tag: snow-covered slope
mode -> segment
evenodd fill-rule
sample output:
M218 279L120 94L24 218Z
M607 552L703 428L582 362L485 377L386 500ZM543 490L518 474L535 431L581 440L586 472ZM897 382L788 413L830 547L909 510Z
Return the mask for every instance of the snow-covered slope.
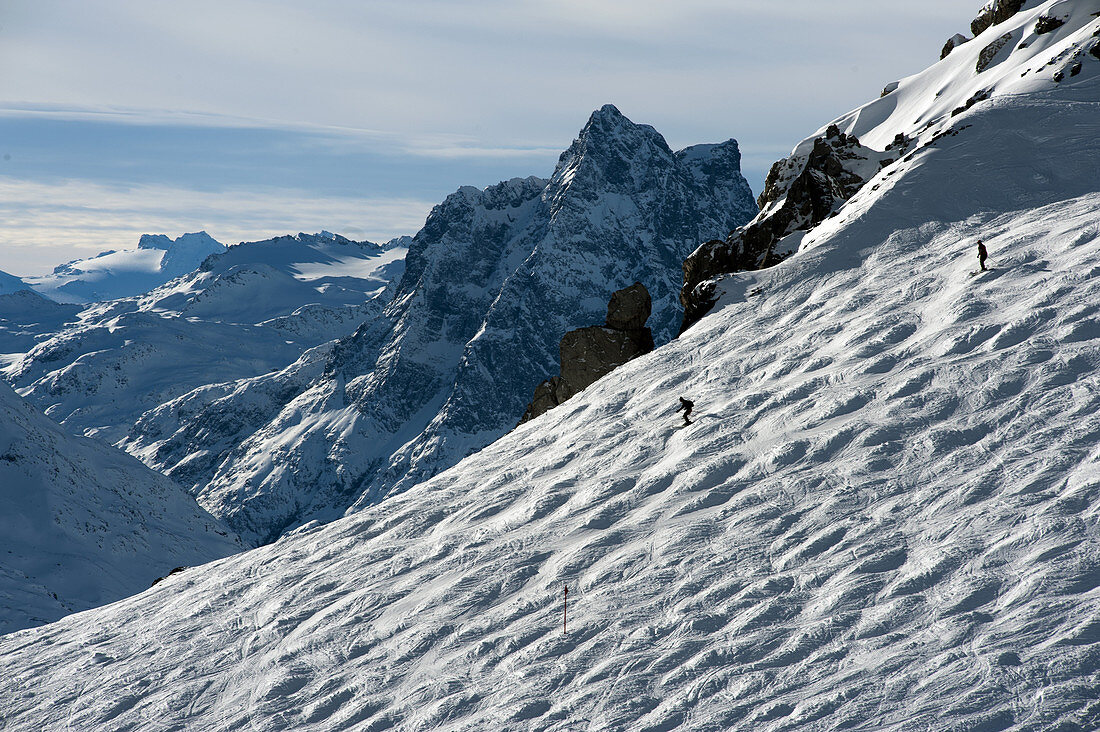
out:
M5 295L26 289L29 287L21 278L14 276L0 270L0 295Z
M35 290L59 302L74 303L88 303L132 296L148 291L168 281L194 270L210 255L224 252L226 248L203 231L181 235L174 240L164 235L143 235L136 250L107 251L91 258L72 261L58 266L48 275L23 277L24 281Z
M97 436L112 442L122 439L145 412L201 386L273 372L295 361L304 351L326 341L350 334L361 322L378 317L392 290L385 289L401 275L407 237L381 246L323 232L316 235L301 234L239 245L206 260L202 268L141 295L88 306L78 315L78 320L40 343L5 369L5 376L27 398L74 433Z
M405 274L382 319L365 323L354 335L270 377L195 391L146 416L125 443L132 453L191 487L202 504L252 541L272 541L290 526L338 517L353 504L366 505L438 472L505 433L519 421L534 386L558 370L558 341L569 329L604 321L607 299L614 290L641 280L654 296L654 315L649 322L659 343L673 336L680 318L676 303L679 262L701 240L722 234L751 217L756 207L739 169L740 155L735 141L672 152L652 126L634 124L610 104L595 112L572 146L563 153L551 179L514 179L483 190L465 186L436 207L410 246Z
M628 365L444 473L359 514L175 578L140 596L0 641L0 714L14 730L70 726L115 730L150 724L210 729L998 730L1094 730L1100 726L1100 182L1089 162L1100 159L1100 84L1082 70L1077 85L1047 86L971 107L961 133L943 138L858 194L801 252L773 269L727 277L721 304L679 339ZM1047 3L1034 11L1088 11L1062 32L1061 43L1087 39L1100 25L1093 3ZM994 270L972 278L975 237L987 241ZM696 422L682 429L674 412L680 393L695 400ZM1031 25L1031 10L991 32ZM569 586L568 634L562 632L563 585Z
M75 321L77 314L82 308L78 305L57 303L28 288L0 295L0 361L10 361L29 350L39 341L61 330L65 325Z
M0 384L0 545L0 634L53 621L67 614L110 602L143 590L176 567L201 564L242 550L241 541L170 481L119 450L88 439L69 437L61 428L20 399L6 384Z

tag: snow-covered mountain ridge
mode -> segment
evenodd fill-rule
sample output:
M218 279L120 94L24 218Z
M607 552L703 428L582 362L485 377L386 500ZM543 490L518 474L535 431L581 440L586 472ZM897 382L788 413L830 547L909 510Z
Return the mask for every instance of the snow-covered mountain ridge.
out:
M77 315L82 309L80 305L56 303L28 288L24 288L0 295L0 361L0 367L6 366L8 362L15 361L42 339L60 331L68 324L77 321Z
M0 295L5 295L20 291L29 288L20 278L2 271L0 271Z
M968 127L938 140L863 188L835 215L808 233L802 250L775 268L724 277L717 307L680 338L624 366L569 401L430 480L344 519L171 579L140 596L42 628L0 638L0 714L13 730L74 726L109 729L158 724L207 729L876 730L1092 730L1100 727L1100 185L1100 79L1087 65L1072 81L996 98L957 115ZM1071 13L1053 54L1090 38L1100 24L1093 3L1046 2L990 30L1025 33L1039 12ZM681 392L696 401L696 424L680 430L674 410ZM975 238L987 241L994 270L973 276ZM562 632L562 585L569 586L569 633Z
M114 443L123 438L143 414L191 390L211 384L273 372L293 362L307 349L353 332L362 321L377 318L392 291L387 289L401 274L408 239L401 238L384 245L353 241L327 232L314 235L302 234L237 245L205 259L201 267L146 293L85 307L69 324L5 368L5 377L27 398L74 433L97 436ZM10 304L0 302L0 317Z
M720 273L770 266L805 244L804 233L841 211L847 200L865 186L877 189L929 148L962 131L967 125L966 112L977 104L995 105L1000 98L1049 92L1053 82L1072 87L1096 72L1095 62L1100 61L1100 42L1090 25L1095 9L1082 5L997 0L986 5L971 26L979 36L971 41L958 34L945 50L945 59L919 75L887 84L881 97L826 125L798 144L789 157L773 165L759 200L761 210L755 219L723 240L705 243L685 261L681 301L685 307L685 328L708 311L718 295L715 289ZM1072 97L1073 91L1065 89L1063 97ZM1007 155L1010 138L1004 138Z
M567 331L604 317L610 292L639 280L653 294L654 316L650 322L658 341L669 340L680 321L676 300L679 262L702 240L723 233L751 217L756 208L739 168L740 156L735 140L673 152L652 127L632 123L610 104L595 112L570 148L563 153L552 178L513 179L482 190L464 186L435 208L409 247L406 270L382 318L367 322L351 337L307 354L300 362L267 377L199 389L144 415L123 444L135 455L188 486L204 505L254 542L270 541L297 524L340 517L352 504L366 505L448 467L511 429L519 419L534 387L557 369L558 341Z
M23 277L24 282L40 293L56 301L66 303L89 303L132 296L145 292L196 269L208 256L226 251L226 247L212 238L205 232L183 234L174 240L164 235L142 235L136 250L105 251L93 257L59 265L48 275Z

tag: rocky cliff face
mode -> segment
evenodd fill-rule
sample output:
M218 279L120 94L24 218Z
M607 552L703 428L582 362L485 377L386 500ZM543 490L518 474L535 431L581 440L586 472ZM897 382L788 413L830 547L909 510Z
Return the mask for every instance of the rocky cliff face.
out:
M761 211L748 225L730 232L724 240L712 240L697 248L683 263L683 284L679 299L685 310L681 331L688 328L709 311L713 304L713 278L724 273L758 269L775 264L797 249L798 239L797 232L808 230L833 214L883 166L899 157L907 142L901 137L884 153L865 147L855 137L842 133L835 125L829 127L824 135L800 146L790 157L774 164L770 170L758 201Z
M975 37L988 28L1006 21L1022 9L1025 4L1025 0L991 0L981 10L971 23L971 30Z
M647 290L640 282L615 292L609 303L605 324L574 330L565 334L559 345L561 374L537 385L532 399L521 420L521 424L539 416L562 403L626 362L651 351L654 346L652 332L645 324L651 313L651 300Z
M675 153L651 126L634 124L610 104L595 112L571 146L562 155L551 179L514 179L486 189L462 188L436 207L410 246L403 278L383 316L328 349L319 376L312 374L320 357L244 386L206 391L173 404L156 430L131 435L133 449L170 474L190 467L199 456L214 472L187 473L201 502L257 542L275 538L287 528L314 519L329 519L428 477L496 439L513 426L530 398L530 386L558 371L558 342L565 332L603 318L607 292L628 282L645 281L654 302L653 332L659 342L674 336L680 320L676 299L679 263L696 245L748 220L757 210L739 168L737 142L695 146ZM230 436L209 429L210 424L226 425Z

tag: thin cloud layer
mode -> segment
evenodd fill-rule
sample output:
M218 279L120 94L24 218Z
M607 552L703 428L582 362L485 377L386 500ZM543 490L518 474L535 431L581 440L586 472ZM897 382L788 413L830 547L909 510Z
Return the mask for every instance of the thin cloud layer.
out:
M311 233L328 229L352 238L380 242L419 229L434 202L412 199L312 197L307 191L238 190L205 192L168 186L150 185L126 188L79 181L47 184L0 177L0 270L19 275L42 274L63 261L90 256L109 249L134 248L142 233L166 233L173 236L202 229L226 244L303 231ZM51 221L49 228L41 225L43 220Z

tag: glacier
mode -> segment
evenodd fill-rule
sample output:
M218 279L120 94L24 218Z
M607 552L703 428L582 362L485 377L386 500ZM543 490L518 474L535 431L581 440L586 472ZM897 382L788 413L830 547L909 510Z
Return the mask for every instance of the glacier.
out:
M22 277L23 281L32 289L58 302L83 304L126 297L141 294L195 269L210 255L224 252L226 247L205 232L186 233L173 240L165 235L142 235L137 249L102 252L94 257L72 261L58 266L49 274Z

